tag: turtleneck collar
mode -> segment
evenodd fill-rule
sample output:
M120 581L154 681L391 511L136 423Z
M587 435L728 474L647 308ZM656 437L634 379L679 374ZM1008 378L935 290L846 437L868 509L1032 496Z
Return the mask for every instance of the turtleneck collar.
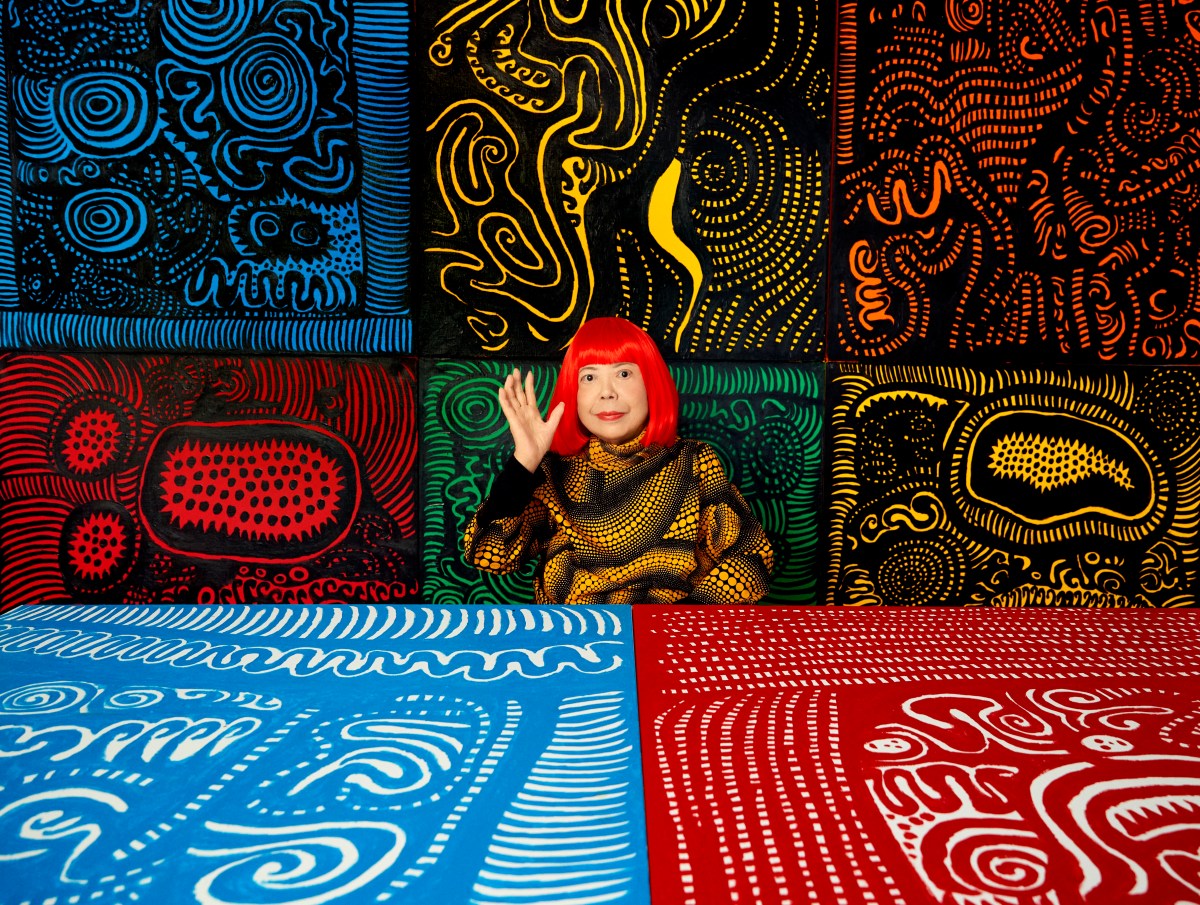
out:
M585 455L590 465L602 471L614 471L626 468L644 460L661 448L657 446L645 447L643 443L646 431L644 429L633 438L620 444L611 444L594 437L590 438L585 449Z

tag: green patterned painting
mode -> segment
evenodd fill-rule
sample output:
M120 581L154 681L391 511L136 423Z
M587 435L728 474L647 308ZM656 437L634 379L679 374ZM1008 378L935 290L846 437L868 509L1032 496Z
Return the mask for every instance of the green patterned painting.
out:
M670 366L681 396L680 435L710 443L763 525L776 548L777 563L767 603L814 604L821 580L817 555L821 481L822 365L677 364ZM532 603L532 565L506 576L478 572L463 561L461 542L463 528L513 449L496 397L499 381L514 367L534 370L544 411L558 366L517 361L426 361L422 368L422 481L424 597L428 603Z

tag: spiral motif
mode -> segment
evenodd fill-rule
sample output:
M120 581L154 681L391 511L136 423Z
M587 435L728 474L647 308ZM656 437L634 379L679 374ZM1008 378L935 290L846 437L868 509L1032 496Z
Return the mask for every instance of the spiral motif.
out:
M167 0L162 9L162 31L164 42L174 54L198 60L220 59L241 39L253 20L256 4L247 0Z
M267 136L279 141L288 141L308 131L317 107L317 97L315 77L310 60L293 44L275 35L264 35L245 41L222 71L222 85L228 111L243 129L252 134Z
M0 712L22 714L42 714L59 712L76 708L94 696L99 689L95 686L86 686L61 682L47 682L26 685L11 690L0 697Z
M149 707L162 702L165 698L165 694L157 689L144 688L146 689L130 689L115 693L108 697L104 702L105 709L133 709Z
M760 111L739 106L722 109L699 139L689 171L695 190L698 226L713 232L716 239L738 237L768 214L773 188L764 181L774 172L782 152L780 127Z
M1130 104L1119 114L1122 134L1134 143L1152 143L1163 139L1171 130L1175 124L1155 104L1138 101Z
M1184 447L1195 438L1200 430L1200 383L1194 374L1183 369L1156 369L1150 375L1134 407L1135 412L1146 417L1154 427L1176 448Z
M438 170L446 176L445 182L453 188L456 197L473 205L480 205L494 200L498 197L497 184L501 170L517 157L517 149L504 133L502 125L484 117L480 111L466 110L447 122L438 144Z
M66 206L63 219L66 236L72 243L88 253L103 255L124 255L135 251L147 236L151 221L151 216L144 201L132 193L118 188L104 188L84 191L70 199Z
M384 821L327 822L294 826L255 827L210 823L209 828L245 842L216 849L190 849L191 855L220 859L222 865L200 878L194 886L196 899L214 905L234 905L248 901L267 903L323 902L350 896L390 869L405 847L406 835L400 827Z
M53 105L58 124L65 136L80 153L96 157L126 156L141 150L155 138L158 126L156 103L146 81L137 74L100 69L90 69L75 72L62 79L54 88Z
M479 375L470 376L447 388L439 400L439 420L469 444L489 444L502 438L507 433L507 425L497 401L496 378Z
M962 887L973 891L1007 895L1028 894L1045 890L1048 876L1048 855L1037 847L1016 843L1016 838L1033 836L1027 832L999 827L981 827L957 832L949 841L945 860L951 873Z
M891 605L954 605L960 603L959 597L964 587L966 570L965 559L956 541L946 535L904 539L892 544L884 556L878 570L878 589L885 603Z
M760 423L751 435L748 448L750 462L745 481L747 489L760 488L773 495L783 495L791 492L806 474L804 451L804 438L796 425L782 418L771 418Z
M724 146L715 144L701 149L691 165L691 176L696 185L705 192L711 203L738 207L738 200L744 196L752 162L746 158L744 151L736 145Z
M985 4L980 0L947 0L946 5L947 20L953 29L961 33L970 31L979 26L983 21L985 10Z

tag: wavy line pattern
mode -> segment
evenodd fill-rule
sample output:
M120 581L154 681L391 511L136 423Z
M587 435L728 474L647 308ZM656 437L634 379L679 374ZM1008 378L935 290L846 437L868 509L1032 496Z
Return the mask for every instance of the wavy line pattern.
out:
M406 293L408 279L410 170L407 163L411 121L407 80L409 21L408 5L390 0L354 3L354 44L358 98L356 129L362 160L362 228L368 272L365 305L368 314L382 316L409 315ZM411 351L411 319L403 319L403 351Z
M16 257L13 239L15 209L12 204L0 204L0 308L16 307L20 300L16 282L15 264ZM8 78L2 78L0 82L0 147L6 150L10 147ZM0 156L0 198L9 199L13 197L13 172L11 155L3 152ZM4 322L0 319L0 347L13 347L14 339ZM7 73L4 42L0 42L0 73Z
M361 651L348 649L245 647L234 644L213 644L202 640L36 628L0 623L0 651L34 652L63 658L88 657L97 661L110 658L183 667L205 666L217 670L236 670L253 676L282 671L301 678L329 674L342 678L374 674L396 676L423 673L435 679L458 675L469 681L490 681L511 676L543 678L571 669L587 674L610 672L624 661L614 649L624 646L618 641L596 641L581 645L561 644L532 649L512 649L496 651L464 650L420 650L404 653L386 650Z
M641 844L637 816L632 812L630 796L637 778L633 758L633 729L624 717L623 694L614 692L567 697L562 701L553 737L495 830L484 864L473 886L472 905L502 905L534 901L547 905L585 905L620 900L631 893L629 866Z
M69 605L31 605L21 611L22 620L32 624L62 622L161 628L176 631L213 631L225 636L241 636L373 641L378 639L451 640L464 636L495 637L523 633L560 633L570 636L620 637L624 628L616 612L605 608L546 607L514 609L496 609L469 607L375 606L366 608L330 605L319 607L274 607L270 606L186 607L93 606L85 610Z
M4 311L0 313L0 337L6 338L4 345L17 348L86 348L133 349L148 348L177 352L241 350L247 353L276 353L301 349L314 354L335 353L382 354L412 351L412 321L392 319L325 321L257 321L214 319L191 321L133 317L120 319L98 316Z

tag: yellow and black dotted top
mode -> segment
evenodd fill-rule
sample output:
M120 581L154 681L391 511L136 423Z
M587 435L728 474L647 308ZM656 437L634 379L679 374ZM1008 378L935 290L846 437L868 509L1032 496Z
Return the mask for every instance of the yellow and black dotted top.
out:
M466 560L481 570L503 573L515 570L532 557L541 557L534 581L535 602L579 604L675 603L750 604L766 596L774 555L768 537L736 488L730 484L714 451L704 443L683 439L668 447L642 447L640 437L618 446L593 439L578 456L547 456L537 472L530 474L513 458L494 482L489 496L467 525L464 540Z

